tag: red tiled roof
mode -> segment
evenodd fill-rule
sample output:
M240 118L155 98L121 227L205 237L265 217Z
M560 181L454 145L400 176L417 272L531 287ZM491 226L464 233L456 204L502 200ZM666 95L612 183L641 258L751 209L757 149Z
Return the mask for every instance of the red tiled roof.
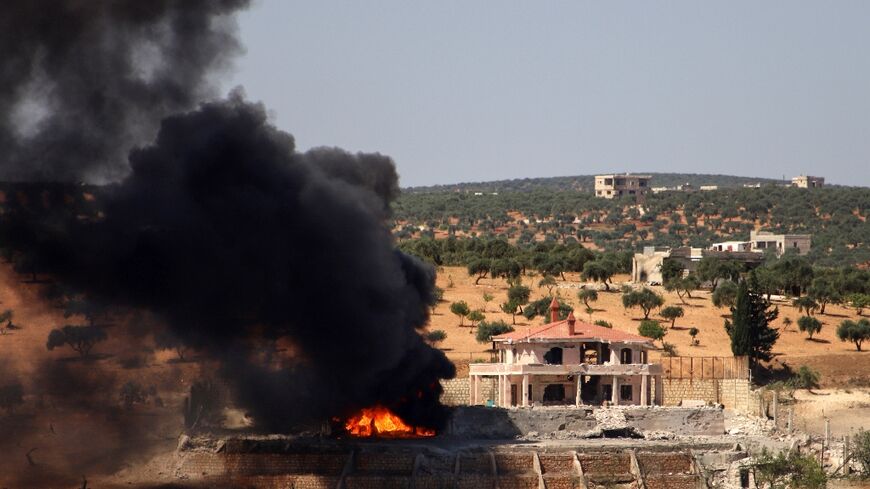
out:
M568 319L542 325L529 327L517 327L515 331L491 337L493 341L502 341L513 340L513 342L535 340L555 340L572 339L581 340L585 338L592 340L596 339L611 342L642 342L651 343L650 339L642 336L575 320L574 335L570 335Z

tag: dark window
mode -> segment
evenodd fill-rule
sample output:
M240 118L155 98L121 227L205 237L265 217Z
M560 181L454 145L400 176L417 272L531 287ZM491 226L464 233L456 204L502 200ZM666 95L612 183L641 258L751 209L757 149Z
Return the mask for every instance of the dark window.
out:
M632 385L620 385L620 400L625 401L631 401L633 398L633 394Z
M557 402L564 401L565 397L565 389L563 384L550 384L545 387L543 398L543 402Z
M639 182L639 186L644 187L642 186L646 186L647 182L644 180L640 180Z
M629 348L623 348L620 353L620 363L623 364L629 364L633 363L632 360L632 350Z
M605 362L610 360L610 349L609 345L606 345L602 344L601 349L601 358L600 358L598 363L601 364L605 363Z
M563 349L558 347L552 347L544 356L544 360L546 364L553 365L561 365L563 362Z

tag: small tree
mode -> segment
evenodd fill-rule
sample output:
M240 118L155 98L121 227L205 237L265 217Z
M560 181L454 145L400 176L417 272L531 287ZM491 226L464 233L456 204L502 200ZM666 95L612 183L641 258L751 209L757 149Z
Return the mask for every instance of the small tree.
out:
M661 307L664 303L662 296L647 288L644 288L638 291L633 291L625 293L622 297L622 301L625 308L640 307L644 314L644 319L648 319L650 313L654 308Z
M864 308L870 307L870 295L859 293L854 293L846 296L846 301L848 305L854 308L858 316L862 316Z
M500 307L501 311L512 316L512 324L516 324L515 320L518 309L519 306L515 303L511 301L504 303L502 303Z
M185 356L190 347L186 342L182 340L176 335L168 331L164 331L154 334L154 344L157 349L166 350L174 350L179 360L183 361L185 360Z
M554 276L546 275L539 281L538 286L540 288L546 288L549 296L552 296L553 289L557 286L557 282Z
M480 280L486 277L489 273L491 268L491 264L489 260L481 259L475 259L468 263L467 268L468 273L471 277L476 275L475 285L478 285Z
M486 343L491 341L492 337L514 331L513 327L500 320L497 321L489 322L484 321L479 324L477 331L476 340L480 343Z
M638 328L639 335L655 340L659 340L663 341L663 339L666 334L666 330L662 328L659 322L652 320L642 320Z
M477 323L481 321L485 320L486 316L482 311L478 310L474 310L469 313L467 317L471 323L471 327L474 328Z
M591 308L590 302L596 302L598 299L598 294L596 290L590 289L581 289L577 294L578 299L582 301L587 308Z
M722 281L714 291L711 298L714 306L721 308L729 307L733 307L735 302L738 288L737 284L731 281Z
M444 293L444 289L436 286L433 290L433 294L432 301L430 305L432 314L434 314L438 305L443 299Z
M838 337L841 341L853 342L855 344L857 351L861 351L862 343L867 340L870 340L870 320L864 318L858 321L845 320L839 325L836 332Z
M468 304L464 301L459 301L451 304L450 311L459 318L460 324L458 325L463 326L464 324L464 319L470 314L470 310Z
M783 320L783 331L787 331L788 327L793 324L792 318L786 317Z
M797 320L799 331L807 333L810 340L812 339L813 335L819 332L822 328L822 323L816 318L808 316L802 316Z
M486 293L484 293L482 297L482 298L484 302L484 312L487 308L489 303L494 300L494 296L490 294Z
M676 292L682 303L686 303L684 297L692 298L691 293L694 290L698 289L700 286L700 281L695 275L690 275L686 277L679 276L666 281L664 283L665 290L672 292Z
M615 273L615 267L613 263L608 260L599 259L594 261L586 262L583 267L582 278L585 280L601 281L605 286L605 290L610 291L609 282Z
M91 350L97 343L107 340L107 335L101 327L92 326L66 325L61 328L52 330L49 335L46 345L47 349L50 351L57 347L68 345L82 357L88 357Z
M812 298L805 296L799 297L793 300L792 305L797 308L799 312L804 312L807 316L812 316L819 306Z
M604 320L597 320L593 323L596 325L610 329L614 328L612 324Z
M696 327L691 327L689 330L689 334L692 338L692 343L691 341L692 346L696 346L699 345L699 339L698 341L697 336L699 333L699 329Z
M426 333L426 340L434 347L436 347L447 338L446 332L442 330L434 330Z
M508 302L516 305L515 309L522 313L523 311L523 307L530 301L531 290L525 286L517 284L510 287L507 292Z
M545 322L550 322L551 312L550 306L553 299L545 297L528 304L524 310L523 315L526 319L530 320L538 316L545 318ZM563 320L567 318L568 314L572 312L573 308L567 304L559 302L558 316L558 320Z
M671 328L674 328L675 324L675 320L684 316L684 308L677 306L669 306L662 309L659 314L663 318L671 322Z

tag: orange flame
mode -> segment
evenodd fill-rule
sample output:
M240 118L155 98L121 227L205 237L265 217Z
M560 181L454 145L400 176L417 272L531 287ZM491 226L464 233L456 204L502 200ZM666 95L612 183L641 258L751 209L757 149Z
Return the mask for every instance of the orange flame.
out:
M435 430L411 426L407 424L398 416L385 407L377 405L373 407L363 409L346 421L344 426L347 433L356 437L398 437L402 438L419 437L430 437L435 435Z

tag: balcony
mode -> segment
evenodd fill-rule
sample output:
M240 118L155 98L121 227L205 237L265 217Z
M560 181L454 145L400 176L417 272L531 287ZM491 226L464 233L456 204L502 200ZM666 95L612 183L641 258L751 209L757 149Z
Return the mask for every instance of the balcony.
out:
M469 365L469 375L484 375L488 376L505 375L628 375L659 375L663 372L660 364L606 364L602 365L592 364L557 365L537 364L477 363Z

